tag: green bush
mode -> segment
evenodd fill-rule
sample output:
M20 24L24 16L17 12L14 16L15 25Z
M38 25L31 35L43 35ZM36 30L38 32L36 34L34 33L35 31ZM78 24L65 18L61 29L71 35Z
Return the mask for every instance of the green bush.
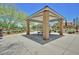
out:
M72 28L70 28L66 31L70 34L72 34L76 32L76 30Z

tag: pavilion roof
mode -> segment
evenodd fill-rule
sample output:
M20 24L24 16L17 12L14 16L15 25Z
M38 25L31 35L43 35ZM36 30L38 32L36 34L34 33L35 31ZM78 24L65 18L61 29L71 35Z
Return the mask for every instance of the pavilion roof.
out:
M33 14L29 17L30 19L30 21L42 22L43 20L43 12L44 10L48 10L49 12L49 21L53 21L61 19L59 18L64 18L64 16L63 16L54 10L49 7L50 6L45 6L45 7L39 10Z

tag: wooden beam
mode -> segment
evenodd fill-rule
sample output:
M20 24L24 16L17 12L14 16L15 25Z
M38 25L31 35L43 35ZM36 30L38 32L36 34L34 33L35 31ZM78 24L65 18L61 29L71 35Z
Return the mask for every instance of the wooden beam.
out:
M42 21L37 20L33 19L30 19L30 22L35 22L42 23Z
M65 19L61 18L60 21L60 35L63 35L63 20Z
M36 15L31 18L33 18L40 17L44 15Z
M64 18L64 17L55 11L51 12L53 11L48 11L54 15L56 15L56 17L60 18L60 17Z
M32 18L36 17L40 14L43 12L39 12L39 11L35 13L30 16ZM41 16L42 15L40 15L40 16Z
M48 15L51 17L58 17L55 15Z
M48 40L49 38L49 28L48 24L49 16L49 11L48 10L44 10L43 13L43 38L44 40Z
M30 35L30 20L28 18L26 21L27 26L26 30L27 32L26 31L27 35Z

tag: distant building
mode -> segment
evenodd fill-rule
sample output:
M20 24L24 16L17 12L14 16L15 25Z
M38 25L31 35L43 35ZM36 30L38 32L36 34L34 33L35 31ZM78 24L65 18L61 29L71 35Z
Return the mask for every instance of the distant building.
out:
M67 27L74 27L74 23L72 22L67 22Z
M74 22L68 21L67 20L64 22L64 26L65 28L70 27L74 27L74 25L75 27Z

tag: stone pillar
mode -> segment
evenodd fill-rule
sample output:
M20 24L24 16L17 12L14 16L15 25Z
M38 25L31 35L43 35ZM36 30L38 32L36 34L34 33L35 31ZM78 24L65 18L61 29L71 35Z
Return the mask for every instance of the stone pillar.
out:
M28 18L26 21L27 26L26 30L27 32L26 31L27 35L30 35L30 22Z
M43 38L44 40L48 40L49 38L49 27L48 23L49 19L49 11L48 10L44 10L43 13Z
M63 35L63 20L65 19L61 18L60 21L60 35Z

